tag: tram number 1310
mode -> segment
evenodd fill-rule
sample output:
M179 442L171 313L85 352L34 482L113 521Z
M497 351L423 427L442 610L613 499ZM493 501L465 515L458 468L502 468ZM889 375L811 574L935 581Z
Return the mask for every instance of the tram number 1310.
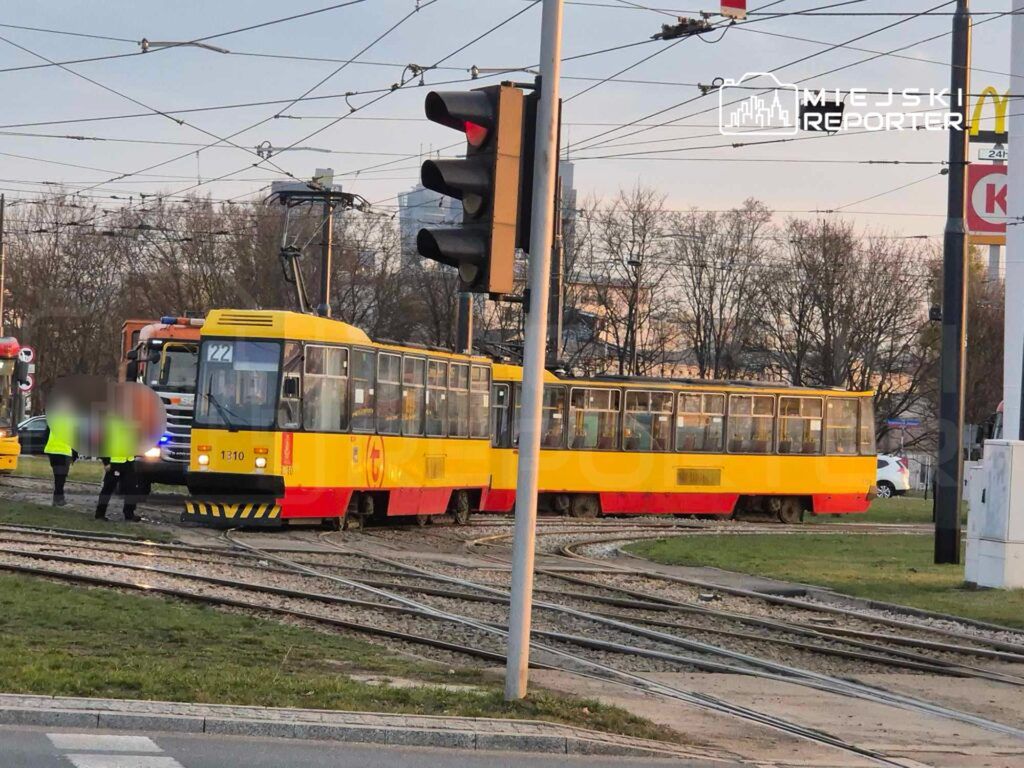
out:
M245 452L240 450L221 450L221 456L222 460L231 461L243 461L245 458Z

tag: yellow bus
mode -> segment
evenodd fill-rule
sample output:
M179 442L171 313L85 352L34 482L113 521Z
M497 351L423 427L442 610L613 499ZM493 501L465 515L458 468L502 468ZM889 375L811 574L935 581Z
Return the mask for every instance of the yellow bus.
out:
M544 389L538 486L541 506L577 517L626 514L685 514L730 516L744 512L770 513L787 523L799 522L805 513L828 514L865 512L873 499L876 458L872 393L759 384L607 377L587 379L564 378L548 372ZM483 506L487 511L508 512L514 507L517 464L517 428L522 368L495 364L494 368L492 478Z
M343 521L347 515L412 518L424 523L430 516L450 512L463 524L472 511L507 513L514 508L518 449L517 427L522 369L485 358L371 340L360 330L342 322L290 312L216 310L202 328L186 517L220 525L279 525L288 519ZM545 382L539 485L542 507L579 517L627 514L691 514L728 516L747 511L767 512L786 522L798 522L804 515L864 512L872 499L875 473L874 421L871 394L748 383L604 378L578 379L548 373Z
M479 504L489 480L490 432L488 420L491 364L489 359L424 348L372 342L364 332L343 322L293 312L216 310L209 314L202 329L190 462L186 517L224 525L280 524L283 520L300 518L342 521L348 514L414 517L424 523L426 516L451 512L462 523Z

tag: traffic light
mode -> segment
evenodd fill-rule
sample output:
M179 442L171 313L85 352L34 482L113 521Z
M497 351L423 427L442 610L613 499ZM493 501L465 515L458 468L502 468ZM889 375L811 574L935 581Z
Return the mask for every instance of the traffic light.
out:
M520 207L524 137L524 96L521 90L513 86L499 85L463 92L429 92L424 103L428 120L466 133L466 159L427 160L421 167L421 181L425 187L462 201L463 209L462 227L458 228L420 229L417 238L417 250L425 257L458 269L462 290L493 295L510 294L513 290L514 253L517 245L522 246L517 228Z

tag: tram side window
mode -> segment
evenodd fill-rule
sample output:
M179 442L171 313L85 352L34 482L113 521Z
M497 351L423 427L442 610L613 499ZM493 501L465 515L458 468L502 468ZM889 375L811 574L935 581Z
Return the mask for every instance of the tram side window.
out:
M373 432L374 428L375 398L374 379L375 367L375 353L372 351L353 349L352 356L351 377L352 403L351 420L352 430L356 432Z
M382 352L378 354L376 396L376 417L378 434L399 435L401 424L401 355Z
M631 391L626 393L624 424L623 429L623 451L668 451L671 446L671 433L672 393Z
M467 437L469 433L469 378L470 366L451 362L449 370L449 435L453 437Z
M565 444L565 418L566 390L564 386L548 384L544 386L540 432L541 436L541 447L547 449L563 448ZM522 386L518 383L515 388L516 403L512 427L513 433L513 445L519 445L519 426L522 403Z
M302 423L302 379L303 351L300 344L293 342L289 342L285 344L282 372L281 393L278 408L278 427L287 430L301 429Z
M822 448L823 404L821 398L781 396L779 402L778 453L783 454L821 454Z
M859 438L859 449L861 455L876 455L875 419L873 399L865 397L859 400L860 421Z
M493 447L507 448L511 446L510 411L509 407L510 393L508 385L495 383L492 388L491 411L491 438Z
M613 450L617 447L618 437L618 419L620 407L620 391L611 389L573 389L570 402L570 420L573 430L572 449L587 449Z
M725 396L718 394L680 393L676 423L676 450L687 452L722 452L724 447Z
M403 364L402 415L402 435L423 435L424 402L425 360L420 358L405 357Z
M827 405L826 436L826 450L828 454L837 455L855 455L857 451L858 411L858 401L850 398L829 398Z
M305 352L303 407L304 425L308 431L338 432L348 428L348 399L347 395L348 371L348 349L307 344Z
M770 395L731 395L729 402L729 451L733 453L769 453L772 449L774 414L774 397Z
M486 366L472 366L470 405L470 436L474 438L489 438L489 421L490 371Z
M566 387L557 385L544 385L544 398L542 406L541 437L541 447L547 449L564 448L565 432L565 421Z
M426 435L431 436L445 436L447 432L447 363L435 360L429 360L427 366L426 419Z

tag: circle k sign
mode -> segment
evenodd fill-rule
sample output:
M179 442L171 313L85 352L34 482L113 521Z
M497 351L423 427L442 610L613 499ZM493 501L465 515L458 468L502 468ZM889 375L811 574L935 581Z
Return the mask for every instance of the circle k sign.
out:
M967 170L967 228L971 233L986 234L1006 234L1007 200L1007 166L972 163Z

